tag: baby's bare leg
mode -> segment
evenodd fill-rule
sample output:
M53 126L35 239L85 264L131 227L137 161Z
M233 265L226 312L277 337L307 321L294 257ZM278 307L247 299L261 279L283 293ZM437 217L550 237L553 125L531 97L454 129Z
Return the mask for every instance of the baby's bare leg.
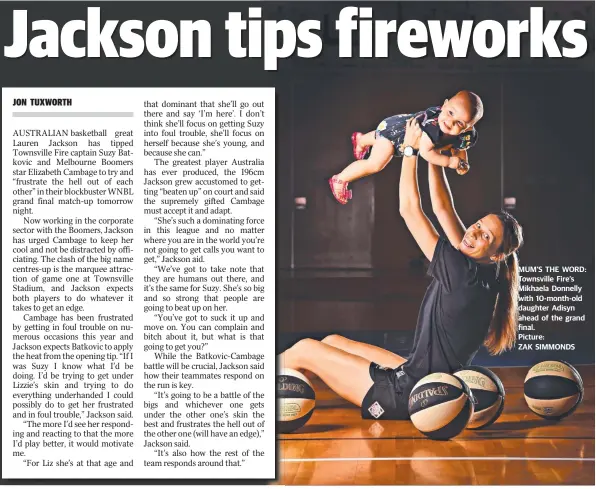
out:
M381 137L373 140L371 153L368 159L355 161L345 168L341 173L337 175L338 179L345 182L352 182L364 177L378 172L382 170L392 158L394 151L393 144L386 138ZM369 133L361 137L368 137Z
M356 149L360 152L364 150L364 149L373 145L375 141L375 131L371 131L365 134L361 134L358 138L356 144Z

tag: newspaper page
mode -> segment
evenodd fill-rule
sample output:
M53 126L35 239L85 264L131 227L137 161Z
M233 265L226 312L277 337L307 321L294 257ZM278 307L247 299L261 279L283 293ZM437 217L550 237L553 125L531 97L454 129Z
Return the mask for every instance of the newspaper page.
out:
M9 278L4 289L4 323L13 327L3 329L3 380L5 400L4 422L12 434L4 438L4 466L13 468L13 476L28 467L43 479L71 473L73 478L179 477L232 478L265 478L274 476L274 289L275 285L274 144L274 91L265 89L145 89L119 88L19 89L3 89L3 267Z
M217 485L595 485L594 376L594 168L594 1L266 2L0 2L2 120L2 484Z

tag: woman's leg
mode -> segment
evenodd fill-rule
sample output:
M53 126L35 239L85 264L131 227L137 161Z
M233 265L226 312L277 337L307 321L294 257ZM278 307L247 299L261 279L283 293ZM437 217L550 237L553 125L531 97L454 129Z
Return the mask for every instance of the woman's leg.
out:
M340 180L344 182L352 182L363 177L379 172L386 166L391 159L394 153L394 148L392 142L385 138L379 137L374 140L369 158L365 160L357 160L352 163L336 176Z
M396 368L405 363L406 359L396 354L382 348L372 345L352 340L339 335L334 334L326 337L321 341L323 343L355 355L362 357L371 362L375 362L381 366L392 368Z
M373 383L369 373L370 362L361 357L333 347L313 339L303 339L280 355L279 364L281 368L304 369L311 371L319 377L334 391L340 396L356 405L361 406L363 400Z

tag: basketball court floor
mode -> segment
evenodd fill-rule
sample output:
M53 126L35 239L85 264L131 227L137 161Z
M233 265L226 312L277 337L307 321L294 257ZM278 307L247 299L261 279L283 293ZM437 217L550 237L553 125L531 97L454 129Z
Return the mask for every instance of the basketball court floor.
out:
M279 485L418 485L422 484L469 485L595 485L594 366L579 366L578 370L583 378L585 391L584 400L575 413L559 422L546 421L533 414L528 408L523 397L523 383L528 367L491 368L501 379L506 390L505 410L496 423L483 430L465 430L451 441L433 441L423 435L408 421L365 421L360 418L359 409L342 400L317 379L313 379L317 400L315 412L309 422L298 431L288 435L279 435L280 452Z

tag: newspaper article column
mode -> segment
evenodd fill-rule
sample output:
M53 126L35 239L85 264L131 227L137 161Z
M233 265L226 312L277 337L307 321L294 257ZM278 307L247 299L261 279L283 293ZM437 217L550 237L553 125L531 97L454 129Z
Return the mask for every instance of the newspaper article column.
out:
M3 354L3 462L7 478L273 478L275 473L275 335L275 232L274 89L37 89L3 89Z

